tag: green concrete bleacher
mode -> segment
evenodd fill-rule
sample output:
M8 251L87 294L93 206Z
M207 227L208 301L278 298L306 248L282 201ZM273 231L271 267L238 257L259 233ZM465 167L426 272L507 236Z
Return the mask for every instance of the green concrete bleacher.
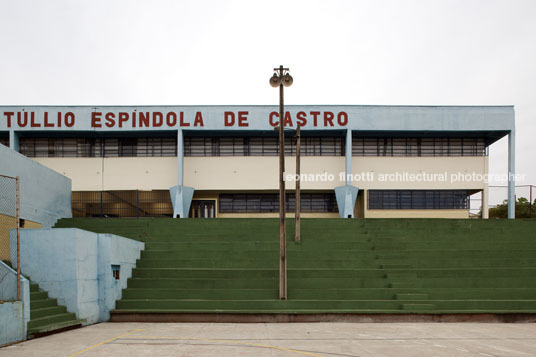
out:
M75 218L60 220L55 227L75 227L101 233L111 233L143 241L147 244L113 313L281 313L296 314L350 313L429 314L464 313L536 313L536 220L370 219L302 219L302 243L293 242L294 220L288 220L288 301L278 300L278 270L279 228L277 219L114 219Z
M36 336L70 328L79 327L84 321L77 319L74 313L67 312L66 307L58 304L57 299L49 298L48 293L40 288L37 283L30 283L30 319L28 323L28 337L31 338Z

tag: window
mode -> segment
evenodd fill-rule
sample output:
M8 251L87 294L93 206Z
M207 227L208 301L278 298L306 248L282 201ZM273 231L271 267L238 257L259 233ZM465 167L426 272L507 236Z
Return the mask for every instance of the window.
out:
M368 190L368 208L371 209L468 209L468 200L469 192L465 190Z
M21 138L19 143L20 147L20 152L24 155L30 157L139 157L152 157L177 156L177 142L176 138L159 137L151 138L130 138L125 138Z
M245 156L245 154L248 150L247 145L247 141L243 138L237 137L239 138L231 137L224 137L219 139L219 156ZM218 140L213 142L218 143Z
M279 212L279 194L249 194L221 194L219 197L219 213L262 213ZM301 212L337 212L337 207L334 193L301 193ZM287 194L286 199L286 212L292 212L295 210L295 194Z
M371 138L353 137L352 142L352 154L355 156L488 156L486 140L483 138Z
M122 191L72 191L72 213L73 217L172 217L173 211L170 195L168 190L141 191L135 190L129 191L126 190Z
M112 275L115 280L120 280L120 265L118 265L112 264L111 267L112 271Z
M5 146L9 147L9 137L0 137L0 144L4 145Z
M29 157L171 157L177 155L177 137L132 137L110 138L23 138L19 140L20 152ZM395 138L353 137L352 142L352 155L359 156L483 156L488 155L486 139L481 138ZM278 137L184 137L184 156L277 156L279 152ZM345 156L345 142L344 137L315 137L301 136L301 155L306 156ZM296 155L296 137L285 137L285 155ZM9 145L9 138L0 138L0 143Z
M277 156L279 153L278 137L185 137L184 142L184 150L185 156ZM301 137L301 154L304 156L344 156L344 141L342 137ZM285 155L296 155L296 137L285 137Z

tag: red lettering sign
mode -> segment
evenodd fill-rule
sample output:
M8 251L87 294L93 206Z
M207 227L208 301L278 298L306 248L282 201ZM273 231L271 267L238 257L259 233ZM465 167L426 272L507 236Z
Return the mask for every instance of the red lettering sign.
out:
M238 114L238 126L241 127L248 127L249 125L247 121L248 118L247 117L249 113L248 111L239 111Z

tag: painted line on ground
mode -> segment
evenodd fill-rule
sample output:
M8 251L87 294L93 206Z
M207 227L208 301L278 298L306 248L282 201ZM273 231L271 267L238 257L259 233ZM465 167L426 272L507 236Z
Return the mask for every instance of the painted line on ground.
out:
M105 344L116 340L120 338L135 332L143 331L146 329L135 329L122 334L112 338L96 344L86 348L80 351L70 355L67 357L73 357L81 354L95 348Z
M259 347L274 349L289 352L315 357L323 357L323 356L316 354L304 351L276 346L261 344L251 343L239 341L216 339L210 339L187 337L181 337L159 336L132 336L128 339L141 340L161 339L170 340L193 341L216 342L234 344L246 346ZM106 342L110 342L119 338L123 336L118 337Z

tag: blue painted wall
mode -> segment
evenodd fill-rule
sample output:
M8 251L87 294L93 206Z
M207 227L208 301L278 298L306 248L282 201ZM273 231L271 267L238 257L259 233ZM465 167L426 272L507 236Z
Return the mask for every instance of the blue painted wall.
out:
M122 237L109 234L100 234L72 228L64 229L29 229L21 230L21 271L33 281L39 283L40 287L48 291L50 297L57 298L59 303L66 306L68 311L76 314L77 318L86 319L88 324L105 321L109 318L109 311L115 307L115 302L121 295L121 289L126 287L127 280L131 275L135 263L144 247L144 243ZM121 266L120 281L115 281L112 276L111 264L117 264ZM16 240L15 230L11 230L10 236L12 244ZM12 256L12 261L16 262L16 257Z
M121 299L122 289L127 288L127 279L132 276L132 270L135 266L136 260L140 257L140 253L144 248L144 243L119 236L111 234L98 234L98 254L99 264L98 269L99 303L99 321L107 321L110 317L110 311L114 309L116 300ZM120 265L120 279L116 280L112 275L111 265Z
M21 276L21 301L14 301L17 297L17 275L15 271L0 260L0 300L5 302L0 304L0 345L6 344L18 341L25 340L27 335L27 323L30 318L30 303L29 299L30 295L29 284L28 280Z
M19 300L14 302L10 302L0 303L0 346L6 344L27 339L24 332L25 326L23 319L23 303Z
M68 218L72 217L71 206L71 180L64 176L0 144L0 174L14 177L19 175L20 179L21 209L21 218L41 223L43 228L50 228L59 218Z

